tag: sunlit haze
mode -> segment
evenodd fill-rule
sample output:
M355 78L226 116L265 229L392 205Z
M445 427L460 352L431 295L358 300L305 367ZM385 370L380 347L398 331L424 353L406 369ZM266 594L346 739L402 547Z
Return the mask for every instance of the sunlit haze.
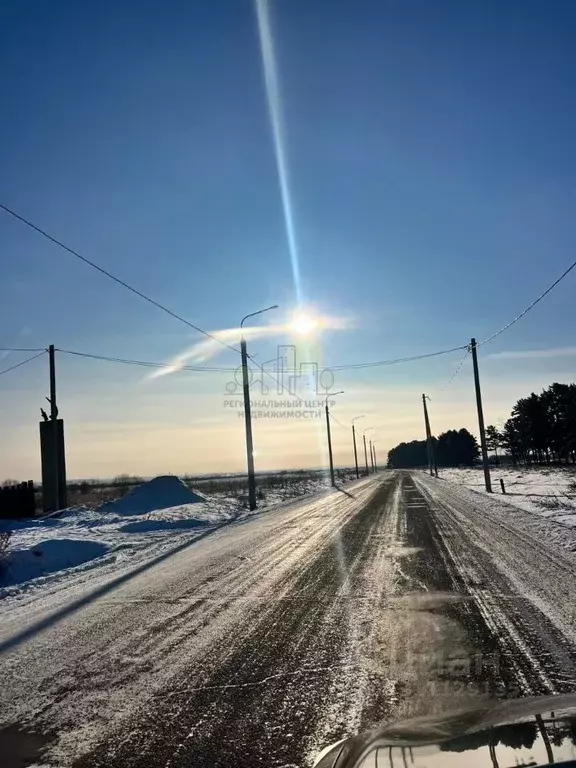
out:
M357 428L373 427L380 463L394 444L424 436L421 393L427 393L433 432L464 427L478 434L470 356L451 382L464 351L389 366L347 367L449 349L486 338L525 309L573 260L576 110L570 97L576 75L572 45L576 24L571 3L495 3L263 2L221 0L217 3L170 4L168 13L151 4L10 4L0 32L2 104L0 200L122 280L210 334L200 334L1 212L0 349L46 348L159 365L151 367L56 352L58 407L66 429L69 477L245 471L246 459L239 367L240 321L248 314L277 304L279 308L248 320L242 332L248 347L254 416L256 470L327 466L324 418L266 417L267 409L282 410L298 373L298 398L316 400L327 390L346 390L332 404L335 464L352 464L351 418L365 413ZM486 422L502 423L516 400L557 381L572 382L576 355L573 327L574 272L524 318L478 351ZM47 355L0 376L0 478L40 479L39 422L49 389ZM0 351L2 372L35 353Z

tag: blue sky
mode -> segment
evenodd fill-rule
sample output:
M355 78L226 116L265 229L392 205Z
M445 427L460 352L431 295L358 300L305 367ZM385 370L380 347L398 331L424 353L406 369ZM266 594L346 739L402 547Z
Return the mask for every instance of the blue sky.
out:
M463 344L473 335L484 338L518 313L573 261L575 232L576 108L574 101L576 10L572 2L383 2L379 0L272 0L269 6L277 65L302 296L319 313L351 319L354 328L324 334L320 356L326 366L392 358ZM267 104L255 9L250 0L150 3L7 2L0 8L0 92L4 109L0 129L0 201L208 331L233 327L249 311L277 302L285 313L295 305L296 294ZM59 359L60 406L67 423L70 473L77 476L132 471L165 471L242 469L243 432L221 407L222 377L179 374L150 381L137 369L65 358ZM0 284L0 346L56 346L115 356L167 361L197 340L191 332L3 214L0 218L3 279ZM515 399L554 380L572 380L576 354L573 325L574 281L572 275L528 316L484 350L487 421L502 419ZM458 362L458 354L438 360L339 376L345 394L338 406L342 420L368 410L383 446L421 435L418 393L441 387ZM0 476L38 476L37 416L46 387L46 361L38 361L0 378L0 429L9 437L0 449ZM323 463L321 435L305 451L297 425L259 423L262 467ZM448 391L438 394L437 429L475 423L466 367ZM262 360L271 358L277 339L255 340L251 348ZM214 364L235 364L234 353L223 353ZM339 446L344 464L348 435L344 429ZM0 369L23 358L12 354L3 360ZM534 356L550 348L564 352Z

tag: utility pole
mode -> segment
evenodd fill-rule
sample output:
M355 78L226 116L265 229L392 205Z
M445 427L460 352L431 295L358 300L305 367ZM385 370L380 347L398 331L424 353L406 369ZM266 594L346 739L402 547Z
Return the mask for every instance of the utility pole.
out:
M331 486L334 487L335 485L335 480L333 463L333 459L331 439L330 421L328 401L326 399L325 410L326 418L327 434L328 446L329 458L330 472Z
M254 463L253 438L252 434L251 411L248 369L248 359L246 342L243 335L242 330L244 322L249 318L277 308L278 305L274 305L247 315L243 318L240 324L241 334L241 359L245 423L248 478L249 509L252 510L256 509L256 487Z
M486 440L482 401L479 374L477 355L477 347L476 338L471 338L471 348L473 363L473 367L478 419L481 446L481 450L484 473L486 491L491 493L492 489L487 447Z
M329 411L328 398L345 393L341 391L333 393L326 393L325 407L327 434L328 447L330 471L331 485L335 488L335 479L333 462L333 458L331 438L330 418Z
M357 451L356 436L355 426L354 421L364 418L364 415L360 415L352 418L352 431L354 452L355 466L356 476L359 480L359 472Z
M60 510L60 448L58 430L58 411L56 399L56 383L55 360L55 347L52 343L49 347L49 368L50 390L50 418L52 434L54 457L54 494L56 501L56 510Z
M366 476L370 475L369 474L368 461L367 455L366 438L365 433L364 432L363 434L363 438L364 450L365 458Z
M372 472L374 471L374 466L373 451L373 447L372 440L369 440L370 452L370 461Z
M374 458L374 469L375 473L378 471L376 453L376 447L375 443L373 448Z
M256 492L253 445L250 396L248 370L246 341L243 337L241 340L241 357L243 388L245 425L247 458L249 508L251 511L256 509Z
M424 414L427 446L427 455L430 475L438 477L437 465L435 460L434 449L426 401L427 399L426 395L422 393L422 398Z

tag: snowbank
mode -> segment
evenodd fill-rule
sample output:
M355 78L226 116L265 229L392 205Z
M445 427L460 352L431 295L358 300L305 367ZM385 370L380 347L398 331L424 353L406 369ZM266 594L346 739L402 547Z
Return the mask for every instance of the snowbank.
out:
M119 514L142 514L173 507L206 502L205 498L193 492L176 476L167 475L157 477L135 488L124 497L108 503L101 508L105 511L113 511Z
M38 590L55 590L88 580L92 583L96 576L111 576L185 545L211 529L238 516L238 504L231 501L207 499L192 492L176 476L157 477L123 498L94 509L81 506L67 509L55 516L42 519L10 521L0 520L0 530L11 530L11 538L5 566L0 574L0 598L31 599Z
M108 553L108 548L105 544L93 541L85 540L55 539L40 541L29 549L17 549L11 551L5 568L0 579L2 584L6 586L17 584L48 575L53 572L71 568L84 564Z

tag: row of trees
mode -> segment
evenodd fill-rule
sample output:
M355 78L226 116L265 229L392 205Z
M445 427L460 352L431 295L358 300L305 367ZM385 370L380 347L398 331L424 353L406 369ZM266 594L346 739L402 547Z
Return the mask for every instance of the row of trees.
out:
M534 393L517 401L509 418L500 431L491 424L486 430L488 447L497 454L499 448L510 454L514 463L576 463L576 384L564 384L554 383L538 395Z
M438 466L472 466L479 456L479 448L475 437L465 428L458 430L450 430L436 437L432 438L434 446L434 453ZM393 468L409 468L423 466L428 463L427 450L427 445L425 440L420 441L416 440L408 443L402 442L388 452L388 467Z

